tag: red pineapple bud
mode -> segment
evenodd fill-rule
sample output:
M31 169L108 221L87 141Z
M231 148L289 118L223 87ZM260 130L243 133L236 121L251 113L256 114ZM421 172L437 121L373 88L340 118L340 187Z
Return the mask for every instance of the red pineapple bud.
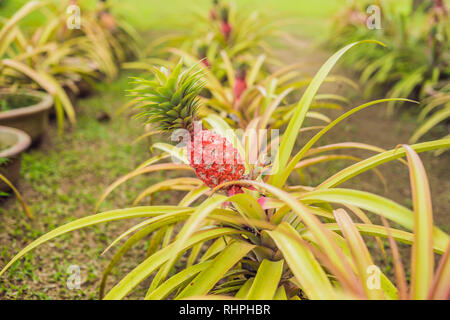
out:
M227 40L229 39L232 29L231 25L227 22L226 21L222 21L221 30L222 33Z
M234 88L234 96L237 103L240 99L242 95L247 88L246 77L246 71L247 65L244 63L240 63L237 68L236 73L236 78Z
M232 28L229 22L229 8L225 6L226 7L222 7L220 11L221 19L221 31L224 36L226 40L228 40L232 31Z
M234 94L235 98L237 101L240 100L241 97L243 93L247 88L247 84L245 79L237 78L236 79L234 87Z

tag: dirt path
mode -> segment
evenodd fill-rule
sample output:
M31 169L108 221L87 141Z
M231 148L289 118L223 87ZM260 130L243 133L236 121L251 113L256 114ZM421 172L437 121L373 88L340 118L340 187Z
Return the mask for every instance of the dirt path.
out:
M386 106L384 104L368 108L355 114L330 131L326 136L319 141L320 145L348 141L368 143L390 150L400 144L407 144L410 137L418 125L413 118L406 113L401 113L393 118L387 118L386 113ZM436 158L431 152L419 154L427 170L433 199L434 216L436 224L448 232L450 228L450 152L447 152ZM389 191L385 191L381 182L373 173L365 173L346 182L342 187L356 188L376 193L394 200L409 207L412 207L408 169L397 161L380 166L380 170L387 180ZM286 61L293 62L305 62L303 70L312 75L316 73L320 67L331 55L305 39L297 39L293 44L297 50L281 50L277 53ZM360 92L334 84L324 84L319 93L336 93L351 99L351 103L345 107L345 111L371 100L385 98L382 96L364 100ZM323 176L329 176L338 169L350 164L350 161L343 161L335 167L323 166L319 169L309 171L312 180L320 181ZM351 77L356 77L348 70L341 63L338 64L331 74L341 74ZM333 110L323 110L331 119L335 119L343 111ZM442 135L428 135L424 141L442 138ZM364 158L368 157L372 153L362 152L351 153ZM362 89L364 84L359 84Z
M28 151L24 157L22 168L22 178L19 185L20 190L36 216L34 221L27 220L14 197L0 203L0 267L4 266L19 250L45 233L70 221L93 214L96 202L101 193L116 179L126 174L149 157L150 153L146 143L131 144L142 132L142 124L128 119L124 116L114 117L110 121L98 120L99 116L106 113L111 114L129 100L125 93L128 86L128 75L123 74L120 78L112 83L100 85L98 93L86 99L78 100L77 128L58 137L54 122L40 146ZM125 220L100 225L70 233L37 248L12 267L6 275L0 278L0 299L98 299L98 287L103 271L114 253L114 249L102 256L100 255L113 239L138 222ZM135 196L149 185L156 183L164 177L161 173L155 175L138 178L120 187L109 196L102 207L102 211L129 207ZM143 243L138 245L125 256L118 267L113 269L108 288L136 266L136 262L141 260L145 249ZM66 284L70 264L79 266L81 273L81 290L69 290ZM161 198L161 203L167 203L171 199ZM138 298L146 292L137 292Z

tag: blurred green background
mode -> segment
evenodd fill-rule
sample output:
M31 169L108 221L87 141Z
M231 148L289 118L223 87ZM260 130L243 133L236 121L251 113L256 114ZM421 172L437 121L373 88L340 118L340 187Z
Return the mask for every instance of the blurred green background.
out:
M181 27L189 13L198 9L207 10L210 6L212 0L197 0L193 1L179 0L129 0L125 1L115 0L109 0L114 12L123 15L127 21L142 30L152 30L159 31ZM240 0L236 2L240 8L245 9L257 8L263 12L276 16L299 19L301 28L297 27L299 34L314 36L327 30L327 20L339 7L346 0L317 0L313 1L307 0ZM18 10L28 0L1 0L0 16L5 17L9 17L14 12ZM79 2L82 7L95 5L96 0L80 0ZM25 23L30 25L42 18L36 13L32 18L25 21ZM61 4L62 0L49 0L57 4Z
M115 14L123 15L129 23L141 30L148 30L161 31L183 27L191 12L198 10L206 10L210 7L212 0L197 0L193 1L181 0L108 0ZM261 12L280 17L298 19L297 24L289 28L290 31L303 36L312 37L321 37L330 30L329 18L350 0L238 0L234 1L242 10L258 8ZM8 17L22 6L28 0L0 0L0 17ZM409 3L413 0L386 0L402 8L409 8ZM43 17L36 14L25 20L25 24L32 25ZM79 5L90 7L95 5L98 0L79 0ZM66 3L66 0L47 0L56 4Z

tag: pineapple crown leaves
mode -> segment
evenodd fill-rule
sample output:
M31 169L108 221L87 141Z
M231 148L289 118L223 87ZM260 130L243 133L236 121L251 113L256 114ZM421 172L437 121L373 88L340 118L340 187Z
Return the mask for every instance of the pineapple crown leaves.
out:
M205 84L201 79L204 73L202 69L196 70L198 63L185 70L182 70L183 64L181 60L171 72L164 68L159 69L154 67L152 70L155 76L155 80L148 80L140 78L134 78L133 83L140 86L132 91L134 96L141 97L143 111L136 116L139 118L147 118L146 123L154 123L158 130L165 132L172 131L181 128L190 130L195 119L200 103L198 96Z

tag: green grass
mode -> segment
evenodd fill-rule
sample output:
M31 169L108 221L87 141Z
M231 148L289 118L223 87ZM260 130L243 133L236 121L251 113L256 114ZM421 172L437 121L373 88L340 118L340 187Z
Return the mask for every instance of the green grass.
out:
M52 229L77 218L92 214L97 200L103 190L117 178L129 172L150 155L147 142L134 145L130 143L143 132L142 124L124 116L113 118L108 122L98 121L96 116L105 112L111 114L129 99L125 94L128 84L128 75L123 75L114 83L97 85L98 93L90 98L78 101L79 115L76 129L67 131L61 138L56 135L56 127L52 125L49 132L49 137L37 148L32 149L23 156L22 175L19 187L36 218L34 222L27 219L14 197L0 203L0 266L4 266L8 260L26 244ZM98 280L110 256L99 257L100 253L114 238L127 228L127 222L111 225L99 226L64 236L46 246L38 249L16 264L5 277L0 278L0 299L57 299L87 299L98 298L96 290ZM129 206L136 195L148 186L162 179L162 175L157 174L136 179L113 192L104 203L102 210ZM70 264L80 265L82 272L82 290L69 291L65 284L68 276L67 269ZM132 267L138 259L131 258L114 273L120 278L122 270ZM139 248L134 254L141 255Z

